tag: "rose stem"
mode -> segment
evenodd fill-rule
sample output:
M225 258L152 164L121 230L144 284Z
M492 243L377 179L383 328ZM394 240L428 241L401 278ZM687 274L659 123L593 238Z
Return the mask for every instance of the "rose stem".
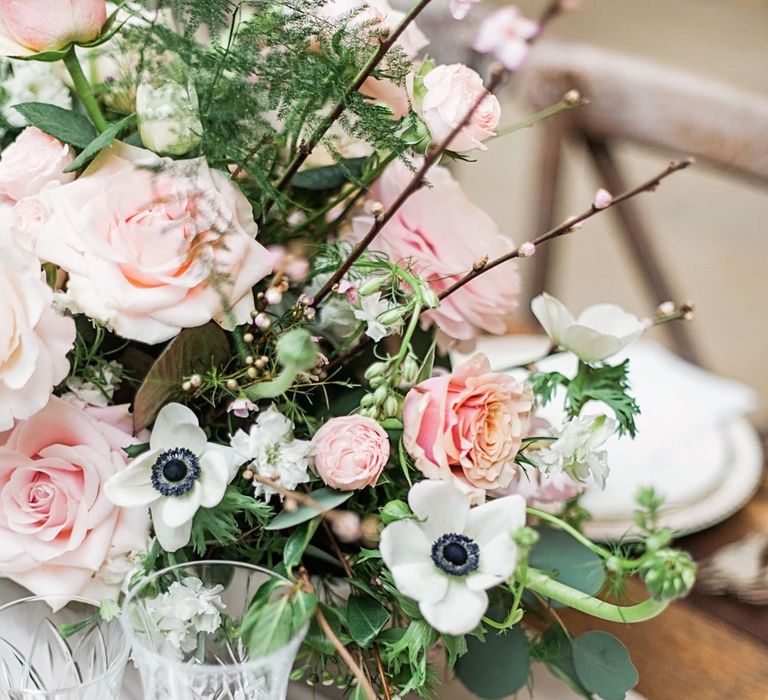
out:
M93 123L99 132L103 132L108 128L108 123L103 115L89 83L83 72L82 68L75 52L74 45L67 52L63 58L63 62L73 81L74 87L78 95Z

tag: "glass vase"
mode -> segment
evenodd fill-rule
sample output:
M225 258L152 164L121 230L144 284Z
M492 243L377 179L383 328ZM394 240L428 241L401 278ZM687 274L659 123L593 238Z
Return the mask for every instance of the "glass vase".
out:
M289 678L295 658L306 632L306 626L284 646L265 656L253 658L239 638L237 630L258 589L271 579L280 578L274 573L256 566L226 561L205 561L172 566L145 578L130 591L123 606L123 625L132 644L132 657L140 672L144 700L280 700L286 697Z
M106 621L100 617L99 605L93 601L67 596L49 595L24 598L0 607L0 697L15 700L119 700L123 675L129 654L129 644L118 619Z

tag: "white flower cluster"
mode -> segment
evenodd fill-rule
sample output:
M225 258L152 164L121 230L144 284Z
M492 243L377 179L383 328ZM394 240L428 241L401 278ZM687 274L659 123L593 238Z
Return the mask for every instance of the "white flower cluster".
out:
M221 626L221 613L226 607L219 594L223 590L223 586L217 585L211 588L204 587L202 581L195 577L186 577L180 582L173 582L167 592L145 602L147 612L159 631L173 648L181 652L190 653L196 649L198 633L213 633Z
M70 91L54 68L54 64L40 61L24 61L10 60L11 73L0 84L0 88L4 94L5 98L0 108L2 115L12 126L20 128L26 126L27 122L13 106L27 102L42 102L68 109L72 108L72 97Z
M293 436L293 423L271 405L267 410L262 413L247 433L240 429L231 439L231 445L239 461L258 475L274 480L287 490L295 490L298 485L309 481L308 467L312 445L310 441L296 440ZM254 481L255 496L271 496L277 492L270 487Z
M113 399L115 390L119 388L121 383L122 365L114 360L103 365L97 369L98 377L97 381L86 380L80 377L72 377L66 381L66 386L69 391L62 395L63 399L80 408L91 406L105 408L111 404Z
M559 474L564 472L581 482L585 482L590 475L604 489L609 470L606 449L601 449L607 440L616 431L616 421L604 415L585 415L573 419L554 433L557 439L542 449L530 451L527 455L542 472L551 475Z

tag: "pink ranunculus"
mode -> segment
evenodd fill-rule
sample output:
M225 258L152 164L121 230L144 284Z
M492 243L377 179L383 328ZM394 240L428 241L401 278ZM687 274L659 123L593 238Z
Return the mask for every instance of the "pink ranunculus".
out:
M36 257L12 243L0 244L0 432L11 428L15 421L28 418L45 406L55 386L66 377L69 370L67 355L75 340L75 325L72 319L61 316L52 309L53 293L44 280Z
M537 35L540 30L538 23L528 19L521 14L516 6L510 5L497 10L484 19L480 26L472 47L478 52L491 54L509 70L518 70L528 55L530 41Z
M21 200L26 197L39 194L45 186L51 183L67 183L75 179L75 173L64 173L64 169L74 161L74 153L71 147L46 134L36 127L31 126L25 129L0 155L0 193L15 201Z
M432 167L427 176L431 186L422 188L408 199L372 242L371 249L386 253L393 262L410 265L421 278L429 281L436 293L440 293L471 270L474 262L488 255L489 260L513 250L512 240L500 234L491 217L470 201L446 168ZM477 335L478 330L498 334L506 333L506 319L517 307L520 282L515 264L510 262L486 272L443 300L439 308L421 315L423 326L437 325L441 332L441 347L449 346L449 340L470 341ZM370 198L388 208L406 186L414 174L403 164L396 160L371 187ZM373 221L371 216L359 216L352 221L355 236L365 235Z
M74 42L83 43L96 39L106 20L107 16L105 0L0 0L0 53L7 55L26 55L33 53L61 49Z
M513 481L518 471L514 460L529 429L532 404L532 391L509 375L492 372L487 357L478 354L457 368L450 375L431 378L412 388L406 396L403 409L404 445L419 470L429 479L453 480L476 501L482 501L487 490L505 488Z
M74 303L86 314L110 326L120 336L148 343L158 343L174 337L183 328L200 326L213 319L228 328L247 321L254 306L251 287L272 271L273 255L254 240L257 230L248 201L224 173L210 169L203 159L172 161L145 150L118 143L103 151L75 182L42 191L38 198L51 214L38 233L36 251L40 258L57 264L69 273L67 292Z
M144 548L149 525L148 511L144 508L121 509L114 506L105 496L103 485L109 478L126 467L127 458L122 448L135 441L132 436L122 431L119 423L105 422L55 397L41 411L0 437L0 561L0 576L9 578L38 594L88 595L97 597L118 596L119 586L109 586L99 575L99 570L110 560ZM112 414L102 414L109 420Z
M494 135L499 122L501 110L498 99L487 91L480 76L473 70L462 64L439 65L425 75L422 80L424 91L421 101L415 100L415 106L426 125L435 143L442 143L462 121L482 96L486 95L468 122L451 141L448 147L451 151L464 152L476 149L486 150L482 141Z
M368 486L375 486L389 458L390 448L388 435L376 420L368 417L354 415L350 416L332 418L321 427L312 439L315 467L322 480L330 487L345 491L361 489Z

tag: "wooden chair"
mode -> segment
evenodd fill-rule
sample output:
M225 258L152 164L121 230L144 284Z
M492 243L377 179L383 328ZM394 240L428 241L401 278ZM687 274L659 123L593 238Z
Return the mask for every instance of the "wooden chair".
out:
M656 148L671 156L693 156L737 176L764 183L768 182L768 100L697 76L673 70L635 58L586 46L543 41L532 54L521 77L526 97L536 110L558 102L567 90L576 88L589 103L544 122L540 167L540 193L535 233L552 228L560 176L563 139L570 138L584 145L601 182L613 194L628 189L611 147L618 140ZM638 267L653 304L669 299L680 301L635 201L628 201L614 208L623 238ZM555 269L556 246L543 246L534 258L533 296L545 290ZM684 324L667 324L676 351L688 360L697 361L699 357Z

